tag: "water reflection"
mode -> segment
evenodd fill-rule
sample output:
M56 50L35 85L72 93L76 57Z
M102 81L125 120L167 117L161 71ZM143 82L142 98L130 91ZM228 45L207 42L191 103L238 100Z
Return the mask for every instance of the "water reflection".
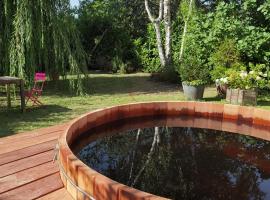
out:
M90 167L107 176L114 180L147 192L173 199L270 199L270 193L269 189L270 183L270 143L266 141L247 136L215 130L186 127L174 127L162 126L158 123L158 127L142 128L125 131L122 130L115 134L101 138L85 146L78 154L81 159ZM97 129L97 132L102 131Z

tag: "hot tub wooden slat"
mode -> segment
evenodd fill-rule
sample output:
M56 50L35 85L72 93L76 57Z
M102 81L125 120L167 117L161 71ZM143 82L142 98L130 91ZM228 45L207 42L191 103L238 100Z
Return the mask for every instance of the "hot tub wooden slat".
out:
M22 200L35 199L43 196L47 194L63 188L63 185L58 172L56 173L30 183L14 189L4 193L0 194L0 199L7 200Z
M55 147L56 142L57 144L57 140L54 140L50 141L35 145L21 149L6 153L2 154L0 154L0 165L6 164L11 162L25 158L38 154L51 150L53 150Z

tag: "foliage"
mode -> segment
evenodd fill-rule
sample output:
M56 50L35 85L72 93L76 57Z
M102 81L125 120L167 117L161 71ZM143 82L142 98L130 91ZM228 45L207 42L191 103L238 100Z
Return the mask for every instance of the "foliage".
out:
M237 88L242 89L252 89L256 88L261 89L269 88L269 83L270 83L268 79L269 74L268 74L266 66L263 64L256 64L258 65L249 64L249 66L247 67L243 66L239 69L229 69L226 73L229 87L237 89Z
M239 62L240 58L240 55L236 47L235 42L234 40L230 39L225 39L224 42L223 41L214 53L213 53L209 59L210 62L209 63L214 65L215 66L221 66L230 67L234 65Z
M263 4L259 6L258 11L262 13L264 15L265 19L270 20L270 1L268 0L266 0ZM269 29L269 26L268 27Z
M133 38L144 35L146 27L146 22L144 12L139 12L142 7L141 2L137 1L118 0L106 1L97 0L93 1L85 0L81 2L78 12L77 26L81 34L84 47L89 57L91 58L88 64L88 68L95 68L104 69L110 71L118 71L113 68L113 61L114 57L118 57L126 65L132 64L133 68L138 68L138 60L133 40ZM140 21L142 23L135 24Z
M153 25L148 23L147 32L148 37L143 40L143 38L136 39L134 43L138 52L138 57L139 55L140 62L143 67L143 71L153 73L162 71L161 70L161 65L160 60L158 55L158 51L156 47L155 31Z
M204 83L204 84L208 82L209 78L209 68L204 64L204 60L200 57L200 53L196 45L197 44L191 45L190 44L186 46L186 52L184 55L182 63L179 66L179 73L182 80L190 84L196 85L202 82ZM188 41L191 42L193 41Z
M224 77L226 78L218 78L215 80L216 86L228 85L228 77Z
M223 77L225 73L228 69L227 67L222 66L219 66L215 67L212 71L211 69L210 75L211 73L211 79L217 83L217 80L221 78L219 77Z
M214 67L213 68L210 73L211 75L212 80L215 80L223 76L228 68L235 67L238 65L239 65L240 59L240 54L237 49L235 43L235 41L231 39L225 39L220 45L217 49L217 50L212 53L210 58L209 59L209 64Z
M207 84L207 82L203 80L199 79L198 80L186 81L183 82L190 86L198 86Z
M198 9L192 18L189 26L187 38L190 42L186 44L185 54L190 47L189 46L195 45L197 49L199 57L204 60L203 64L208 65L214 69L212 73L213 79L217 78L223 71L222 67L226 67L226 68L239 62L246 64L250 62L255 63L263 63L267 64L269 55L270 37L269 22L267 18L267 4L260 1L247 0L243 1L231 2L226 3L221 1L215 6L215 10L211 10L206 12ZM228 52L232 57L228 58L234 60L226 60L226 55ZM233 47L229 50L230 46Z
M115 73L125 74L128 73L133 72L134 68L133 70L132 65L130 62L124 63L122 59L118 56L114 56L116 57L113 57L112 62L112 71Z
M179 37L178 37L181 30L182 21L180 21L180 16L178 13L180 2L179 0L170 1L171 6L169 15L171 16L172 20L172 35L169 30L167 33L173 37L166 37L166 23L165 25L166 18L161 18L160 22L156 23L156 26L160 26L160 28L155 29L152 23L147 24L147 34L146 34L135 41L139 55L140 59L140 63L143 67L143 71L154 73L159 73L162 80L173 81L178 78L175 70L172 57L176 54L174 47L172 52L171 47L169 40L171 41L173 46L175 47L176 41ZM151 9L152 14L156 19L159 14L158 12L159 10L159 4L154 1L149 1ZM157 38L157 33L158 29L160 29L161 41ZM164 49L159 52L157 46L159 42L160 49ZM171 26L171 22L168 22L167 25ZM163 51L167 51L167 53L163 55Z
M85 62L85 54L75 26L73 17L70 9L68 0L51 1L39 0L34 4L30 1L6 1L0 3L0 10L6 10L0 16L0 21L3 22L4 26L0 33L1 47L0 61L2 69L0 70L2 74L21 77L25 80L28 85L33 81L34 73L38 71L44 71L52 77L57 73L65 77L68 73L77 74L77 80L72 80L70 83L71 88L76 90L78 94L82 93L81 74L84 70Z

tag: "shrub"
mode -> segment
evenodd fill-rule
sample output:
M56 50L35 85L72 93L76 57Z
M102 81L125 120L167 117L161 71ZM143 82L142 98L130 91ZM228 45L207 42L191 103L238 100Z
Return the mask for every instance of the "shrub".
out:
M265 65L263 64L256 64L258 65L249 64L249 67L243 66L239 69L228 69L226 72L228 83L228 84L230 88L238 89L236 88L243 89L256 89L254 88L263 89L269 88L269 83L268 78L269 74L268 73Z
M125 74L126 72L126 65L121 58L117 55L113 57L112 62L112 71L115 73L119 72L120 73Z
M212 80L215 80L223 76L228 68L235 67L239 65L240 61L240 54L237 49L235 43L235 41L231 39L225 39L225 41L220 44L220 45L214 53L212 53L209 59L209 63L212 67L213 65L213 70L210 72Z
M133 42L136 47L138 57L143 68L143 71L151 73L161 72L161 65L159 57L158 50L156 46L156 38L154 28L152 24L149 24L147 30L147 35L148 37L143 40L142 38L137 39Z
M178 68L181 79L189 85L198 85L205 84L208 82L209 78L209 68L204 64L204 60L200 58L200 54L198 52L196 48L196 46L189 46L193 48L189 48L186 52L182 61L179 65L179 68Z

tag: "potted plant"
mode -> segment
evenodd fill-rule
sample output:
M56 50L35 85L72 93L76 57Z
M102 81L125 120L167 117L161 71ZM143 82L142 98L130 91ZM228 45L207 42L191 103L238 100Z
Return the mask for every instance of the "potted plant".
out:
M263 89L267 87L268 87L269 83L267 78L268 76L265 65L262 64L258 65L254 65L250 64L248 68L246 67L242 67L242 70L229 69L226 73L229 76L227 77L228 83L228 87L226 97L226 101L233 104L248 105L256 105L257 103L257 93L258 89Z
M220 97L224 98L226 95L226 94L228 87L228 78L226 77L221 77L223 78L216 79L215 82L216 87L219 98Z
M211 77L212 80L216 83L216 87L217 91L219 97L225 97L228 86L228 80L225 76L225 73L228 69L233 68L237 68L241 65L240 58L240 54L238 50L237 49L235 40L227 38L217 47L217 48L211 55L209 59L209 64L213 67L210 73Z
M195 52L191 53L183 59L183 60L179 67L179 72L182 82L182 83L184 94L187 98L193 100L202 99L203 97L205 85L207 84L209 77L209 70L204 63L202 59L198 55L195 49Z
M183 90L185 95L187 99L193 100L202 99L203 97L205 86L206 82L198 79L199 80L187 81L183 81L182 84Z

